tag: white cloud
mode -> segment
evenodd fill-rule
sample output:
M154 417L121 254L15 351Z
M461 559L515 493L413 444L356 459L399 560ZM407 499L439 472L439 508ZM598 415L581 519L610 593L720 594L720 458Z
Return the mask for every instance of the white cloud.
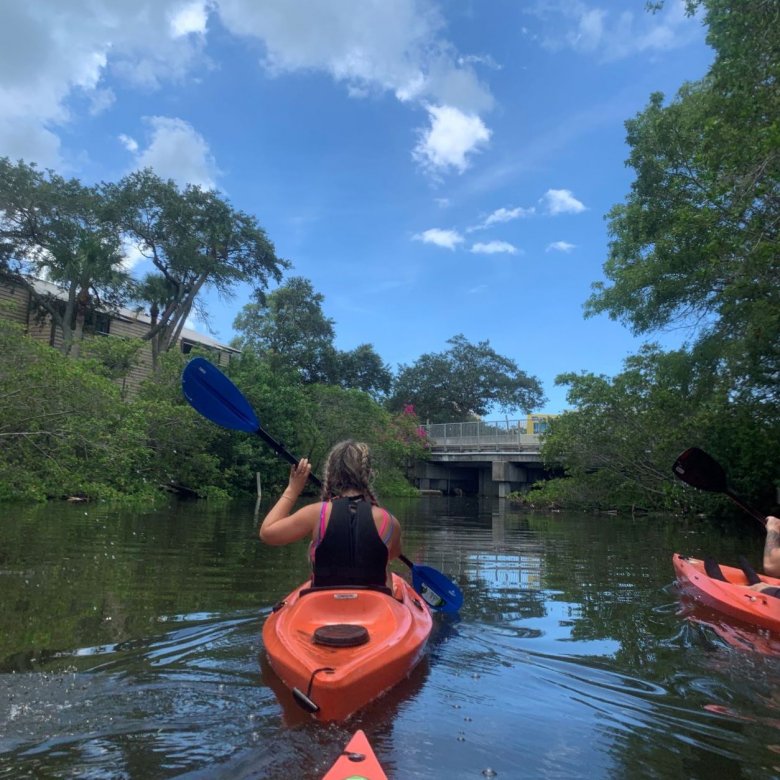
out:
M567 189L549 189L540 200L549 215L556 215L566 213L580 213L586 210L586 206L573 196L572 192Z
M493 100L487 88L480 83L468 61L461 61L452 44L440 36L446 23L435 4L427 0L299 0L292 11L288 0L218 0L219 15L226 27L235 34L260 39L265 46L264 67L272 74L302 70L320 70L328 72L334 79L367 88L389 90L401 99L420 99L441 104L448 103L467 111L489 110Z
M420 234L416 234L413 238L424 243L432 244L446 249L454 250L458 244L462 243L464 239L457 231L435 228L427 230Z
M450 42L442 37L444 21L438 8L428 0L298 0L292 13L289 0L219 0L219 14L226 27L235 34L259 39L265 45L264 67L270 75L306 70L324 71L337 81L345 83L350 95L359 97L378 92L391 92L400 102L418 102L429 108L431 126L424 131L413 157L429 171L465 170L469 153L488 140L490 133L480 115L493 107L494 100L489 90L477 77L473 65L476 61L487 62L487 58L461 57Z
M216 17L234 36L263 44L262 65L270 75L301 71L322 71L344 84L353 97L386 92L403 102L436 107L414 158L431 171L464 171L470 154L491 136L482 117L493 107L494 99L474 68L493 64L488 56L462 56L444 35L445 19L434 0L300 0L162 0L13 0L3 2L0 36L0 154L57 166L62 163L58 133L84 105L95 114L111 105L116 93L107 83L110 77L146 89L157 89L166 82L182 80L196 67L210 66L205 49L210 19Z
M520 207L508 208L502 207L497 209L490 214L480 223L472 227L468 228L468 232L484 229L496 224L500 224L512 221L516 219L531 216L536 212L534 207L528 208Z
M483 254L496 254L500 253L513 254L517 254L518 250L515 246L507 242L498 240L494 240L486 243L474 243L470 251L474 253Z
M139 145L137 141L133 138L125 134L119 134L118 139L123 145L126 149L132 153L136 153L139 149Z
M99 115L115 104L116 96L113 90L106 88L95 88L89 96L89 113L93 116Z
M533 207L529 208L518 207L509 209L503 207L496 210L487 217L484 223L486 227L494 224L503 223L533 214L535 210Z
M61 166L61 145L59 137L33 117L16 118L0 115L0 155L7 156L12 160L21 159L30 162L38 162L41 166L56 168Z
M195 0L179 7L171 11L169 15L170 28L172 36L176 38L192 34L206 34L208 15L208 8L206 4L203 0Z
M466 55L458 58L458 64L477 64L485 66L495 70L501 70L502 66L490 55Z
M122 251L123 257L122 266L126 271L130 272L137 266L149 260L141 251L137 244L127 240L123 242Z
M544 46L553 50L569 48L584 54L594 55L604 61L615 61L646 52L666 51L683 46L702 33L700 21L687 15L684 0L667 0L660 12L650 13L643 10L638 13L628 10L608 11L590 4L584 0L563 0L557 3L541 2L528 12L538 17L546 27L541 36Z
M206 140L188 123L181 119L157 116L144 118L151 128L151 140L145 149L137 152L135 164L138 168L151 167L160 177L172 179L180 184L192 184L207 189L216 187L216 179L220 173Z
M426 169L434 174L452 169L462 173L469 165L468 157L489 142L491 132L477 115L464 113L453 106L427 106L431 123L430 127L420 133L420 139L413 152L413 156Z
M187 7L179 0L36 0L32 2L2 2L0 37L0 154L57 167L63 166L58 130L68 123L80 102L93 114L104 110L114 102L115 94L104 82L109 72L153 88L169 78L182 78L204 51L202 36L173 37L169 21Z
M546 252L556 251L561 252L567 253L572 251L576 246L572 244L565 241L557 241L549 244L546 248Z
M434 199L434 202L441 208L445 208L449 207L450 203L450 199L445 197L439 197Z

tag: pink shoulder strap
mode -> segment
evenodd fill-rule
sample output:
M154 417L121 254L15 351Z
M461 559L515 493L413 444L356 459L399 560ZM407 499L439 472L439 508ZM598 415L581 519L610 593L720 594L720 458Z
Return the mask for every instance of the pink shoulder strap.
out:
M327 517L327 512L328 502L323 502L321 507L319 524L316 539L316 543L320 542L324 534Z
M379 532L380 537L386 546L388 544L392 536L393 529L391 516L387 510L383 508L382 510L384 517Z

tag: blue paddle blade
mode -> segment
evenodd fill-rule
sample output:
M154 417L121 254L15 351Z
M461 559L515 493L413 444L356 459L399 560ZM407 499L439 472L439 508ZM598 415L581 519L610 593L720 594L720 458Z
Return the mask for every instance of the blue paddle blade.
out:
M459 587L439 571L429 566L412 564L411 569L413 587L434 610L449 613L458 612L463 603L464 597Z
M256 434L260 428L260 424L252 408L237 387L217 368L205 359L199 357L191 360L185 368L182 375L182 391L189 404L204 417L225 428Z

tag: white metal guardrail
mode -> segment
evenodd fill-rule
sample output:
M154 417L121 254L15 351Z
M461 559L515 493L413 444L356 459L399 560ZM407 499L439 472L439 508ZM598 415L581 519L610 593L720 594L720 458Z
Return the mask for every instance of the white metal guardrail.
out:
M482 448L492 446L499 448L537 448L540 444L540 435L526 432L527 419L519 420L455 422L422 425L430 443L433 447L451 447L461 449L469 447Z

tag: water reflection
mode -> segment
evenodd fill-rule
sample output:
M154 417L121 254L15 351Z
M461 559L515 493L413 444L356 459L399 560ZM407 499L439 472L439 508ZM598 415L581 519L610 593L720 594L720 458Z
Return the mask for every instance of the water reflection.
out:
M276 696L274 676L264 669L259 629L270 606L307 576L304 547L268 548L253 540L253 506L212 510L196 503L143 514L65 507L15 512L0 528L0 777L256 778L320 778L355 728L364 728L392 778L480 778L488 766L501 778L594 777L768 777L777 775L780 715L778 638L681 610L670 565L672 552L708 552L726 561L755 541L740 531L666 520L519 514L476 499L425 499L390 506L403 522L406 553L455 577L467 597L460 616L438 616L427 657L408 680L343 724L317 724Z

